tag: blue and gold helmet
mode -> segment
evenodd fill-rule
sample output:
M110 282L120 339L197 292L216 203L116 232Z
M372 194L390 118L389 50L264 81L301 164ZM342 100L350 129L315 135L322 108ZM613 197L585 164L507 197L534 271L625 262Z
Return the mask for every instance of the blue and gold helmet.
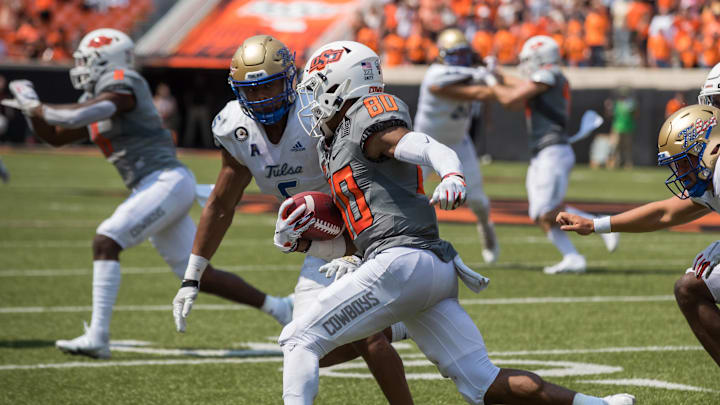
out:
M288 113L296 98L296 94L293 84L296 73L294 55L283 43L269 35L259 35L247 38L236 51L232 59L228 81L241 106L243 112L253 119L263 124L273 124L279 121ZM257 100L247 97L253 92L272 85L280 81L283 85L276 95Z
M460 66L471 66L474 62L474 54L469 42L462 31L456 28L448 28L440 33L437 40L437 44L439 52L438 57L439 61L447 65Z
M720 119L720 109L706 105L692 105L681 109L668 117L660 130L658 138L658 166L668 166L673 173L666 179L665 183L672 193L682 199L702 196L712 182L712 178L717 161L720 154L720 129L717 124Z

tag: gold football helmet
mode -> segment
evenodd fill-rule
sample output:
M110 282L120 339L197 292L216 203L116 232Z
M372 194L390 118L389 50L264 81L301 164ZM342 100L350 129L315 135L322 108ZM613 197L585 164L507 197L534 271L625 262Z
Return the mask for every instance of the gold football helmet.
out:
M658 166L667 166L671 169L672 173L665 182L670 191L681 199L702 196L711 182L717 160L720 155L720 129L717 124L720 119L720 109L712 106L702 105L693 105L681 109L668 117L660 130L658 138Z
M294 54L280 41L269 35L258 35L246 39L236 51L231 61L230 70L228 81L241 106L244 113L255 120L264 124L272 124L277 122L288 112L295 100L296 96L293 84L296 73ZM259 100L249 100L246 93L268 86L279 80L283 80L283 90L276 95Z
M437 40L437 44L439 52L438 58L441 63L450 65L469 66L473 64L473 53L469 43L463 32L456 28L450 28L441 32Z

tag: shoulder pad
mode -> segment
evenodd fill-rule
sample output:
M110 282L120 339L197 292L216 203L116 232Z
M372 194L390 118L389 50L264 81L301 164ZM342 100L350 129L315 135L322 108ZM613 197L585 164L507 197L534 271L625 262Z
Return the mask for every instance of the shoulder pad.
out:
M346 114L347 117L352 119L356 123L360 123L382 121L393 119L402 119L406 121L410 124L409 110L406 104L399 98L386 93L374 93L361 98L350 108Z
M537 83L541 83L550 86L554 86L556 83L556 78L554 74L550 71L546 69L542 69L536 71L532 73L530 77L531 81Z
M246 117L244 113L240 110L239 103L235 100L230 100L224 107L213 119L211 127L212 131L215 136L223 136L232 135L236 128L243 125Z
M94 92L96 95L107 91L116 91L118 90L126 92L133 92L133 86L132 79L136 79L140 76L135 72L128 69L112 69L102 74L99 78L95 86L95 90Z

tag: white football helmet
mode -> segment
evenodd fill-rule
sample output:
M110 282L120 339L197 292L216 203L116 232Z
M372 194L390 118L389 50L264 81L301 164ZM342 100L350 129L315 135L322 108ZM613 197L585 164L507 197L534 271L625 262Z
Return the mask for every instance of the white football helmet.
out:
M125 33L111 28L104 28L92 31L84 36L73 56L75 60L75 67L70 70L70 76L73 87L79 90L91 91L96 82L103 73L112 69L121 68L131 68L134 62L134 43Z
M701 89L698 99L698 103L704 105L711 105L720 108L720 97L715 97L720 95L720 63L717 63L712 69L708 75Z
M337 112L341 109L345 100L356 98L372 93L382 92L384 88L382 72L378 55L370 48L360 43L352 41L336 41L321 47L310 56L303 72L302 80L297 86L298 97L302 106L297 113L305 131L311 136L318 137L323 137L321 126ZM304 121L309 117L312 126L307 128Z
M542 35L538 35L530 38L525 42L519 55L520 63L519 68L524 75L528 75L541 68L546 67L557 67L560 63L560 56L559 47L556 41L551 37Z

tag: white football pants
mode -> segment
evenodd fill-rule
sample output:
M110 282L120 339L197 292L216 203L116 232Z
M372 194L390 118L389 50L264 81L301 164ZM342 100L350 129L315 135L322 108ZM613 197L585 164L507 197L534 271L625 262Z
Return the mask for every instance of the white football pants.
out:
M543 149L534 157L530 161L526 177L526 184L529 206L529 216L534 220L558 207L564 200L568 185L570 173L575 163L575 155L570 145L553 145Z
M319 359L337 347L371 335L396 322L404 322L410 334L421 350L438 368L442 375L453 379L462 395L469 403L482 404L485 393L500 371L489 360L482 336L470 317L459 304L457 298L457 276L452 262L444 263L431 251L396 246L387 250L368 260L354 272L345 276L322 291L310 307L284 328L279 340L284 353L283 382L283 397L286 404L311 404L317 392Z

